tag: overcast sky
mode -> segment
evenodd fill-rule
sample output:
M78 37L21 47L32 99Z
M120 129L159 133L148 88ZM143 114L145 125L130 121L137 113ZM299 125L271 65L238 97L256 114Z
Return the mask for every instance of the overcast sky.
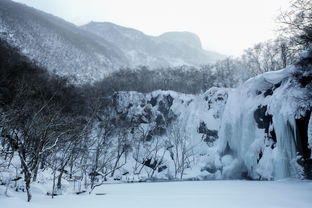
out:
M287 8L290 0L15 0L63 18L78 25L86 24L90 21L107 21L129 27L135 28L149 35L157 35L169 31L189 31L198 34L202 41L204 48L216 51L230 55L239 55L245 49L258 42L274 38L276 32L274 31L276 19L280 9Z

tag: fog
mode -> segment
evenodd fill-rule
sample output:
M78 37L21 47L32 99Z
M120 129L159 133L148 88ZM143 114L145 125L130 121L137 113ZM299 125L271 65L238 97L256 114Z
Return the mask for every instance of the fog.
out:
M124 0L90 0L86 1L80 0L15 0L63 18L78 25L86 24L90 21L107 21L140 30L149 35L157 35L169 31L188 31L193 32L199 35L203 43L204 48L226 54L231 55L239 55L245 49L258 42L273 38L276 34L276 17L279 13L279 10L287 7L289 0L237 0L233 1L227 0L165 0L150 1L142 0L122 1Z

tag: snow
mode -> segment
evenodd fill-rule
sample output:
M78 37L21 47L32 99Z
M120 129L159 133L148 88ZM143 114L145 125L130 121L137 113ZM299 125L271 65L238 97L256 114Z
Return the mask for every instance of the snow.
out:
M244 207L255 208L279 208L292 208L296 207L305 208L310 208L312 205L312 199L311 195L312 189L312 181L306 181L292 180L277 181L206 181L196 182L192 181L186 182L150 183L120 184L107 184L97 188L92 194L74 195L70 194L66 195L58 196L53 199L47 196L39 195L34 195L33 200L27 204L24 195L17 195L9 198L0 196L1 207L10 208L73 208L81 208L90 207L94 208L101 207L126 208L157 208L161 207L166 208L212 207L225 208L240 208Z
M275 71L266 72L266 73L259 75L261 76L268 82L273 83L271 84L276 84L280 82L284 79L289 77L294 70L295 68L294 66L290 66L286 68L281 70Z

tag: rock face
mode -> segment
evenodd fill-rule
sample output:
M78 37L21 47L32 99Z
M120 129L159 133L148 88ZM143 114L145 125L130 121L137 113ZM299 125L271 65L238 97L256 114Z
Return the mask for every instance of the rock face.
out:
M156 37L147 35L137 30L116 25L112 23L104 22L92 22L81 27L83 29L99 36L120 48L128 59L130 64L129 66L147 65L153 68L162 67L166 67L184 65L199 66L199 65L212 63L224 57L222 55L202 49L201 42L197 35L189 32L168 32Z
M109 136L113 144L117 144L119 136L122 133L124 139L129 145L126 164L115 173L122 178L126 178L131 180L136 177L143 178L161 178L165 179L180 178L196 178L200 179L212 177L207 166L207 161L211 160L216 151L216 141L221 117L219 111L224 108L227 98L227 89L220 89L214 88L201 95L190 95L178 93L171 91L157 91L145 94L134 92L117 92L112 96L106 98L107 114L103 114L103 121L99 121L95 126L100 126L104 123L109 123L113 125L114 132ZM104 128L95 128L95 132Z
M174 44L178 45L183 44L181 45L186 45L193 48L202 49L202 45L200 40L198 36L195 34L188 32L168 32L159 36L158 39Z
M0 0L0 38L5 40L11 45L20 49L22 53L35 61L49 70L60 75L71 76L75 76L79 82L88 82L98 80L104 77L111 72L123 67L134 67L140 65L145 65L151 68L186 65L197 65L210 63L223 56L205 51L200 47L200 41L196 35L188 33L183 33L174 35L180 41L173 41L166 35L163 37L154 37L148 36L137 30L123 27L109 23L91 23L85 26L79 27L54 16L24 5L8 0Z

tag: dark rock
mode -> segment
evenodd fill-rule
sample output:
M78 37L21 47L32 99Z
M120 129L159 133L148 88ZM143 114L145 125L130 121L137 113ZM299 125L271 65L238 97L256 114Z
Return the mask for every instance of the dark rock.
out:
M169 108L172 106L174 99L171 95L167 95L166 98L167 104Z
M267 138L271 139L273 142L273 144L275 144L277 140L276 138L276 134L273 127L270 130L270 126L273 124L272 115L268 114L267 111L267 106L258 106L257 110L254 113L254 118L257 124L257 127L260 129L264 129L266 134L267 134ZM272 150L275 146L276 145L271 145Z
M302 158L301 166L302 165L304 169L305 178L312 179L312 161L310 157L311 155L311 149L309 148L308 137L308 130L309 120L311 115L311 111L307 111L305 115L298 119L296 119L296 133L295 131L296 137L296 147L297 151Z
M211 144L218 139L218 131L214 130L212 130L208 129L205 123L206 122L200 122L199 128L198 129L198 133L203 134L202 139L203 137L203 141L204 141L209 145Z
M270 95L273 95L273 90L274 89L270 88L264 92L264 97L266 97Z
M157 165L157 161L155 159L152 163L152 158L145 160L142 164L154 170L155 170Z
M270 125L272 122L272 116L267 114L267 106L258 106L257 110L254 113L254 118L257 124L258 128L263 129L265 129L266 133L268 133Z
M150 101L149 102L153 107L156 106L158 97L152 97Z
M166 165L162 165L164 166L160 166L158 169L159 174L161 172L168 168Z

